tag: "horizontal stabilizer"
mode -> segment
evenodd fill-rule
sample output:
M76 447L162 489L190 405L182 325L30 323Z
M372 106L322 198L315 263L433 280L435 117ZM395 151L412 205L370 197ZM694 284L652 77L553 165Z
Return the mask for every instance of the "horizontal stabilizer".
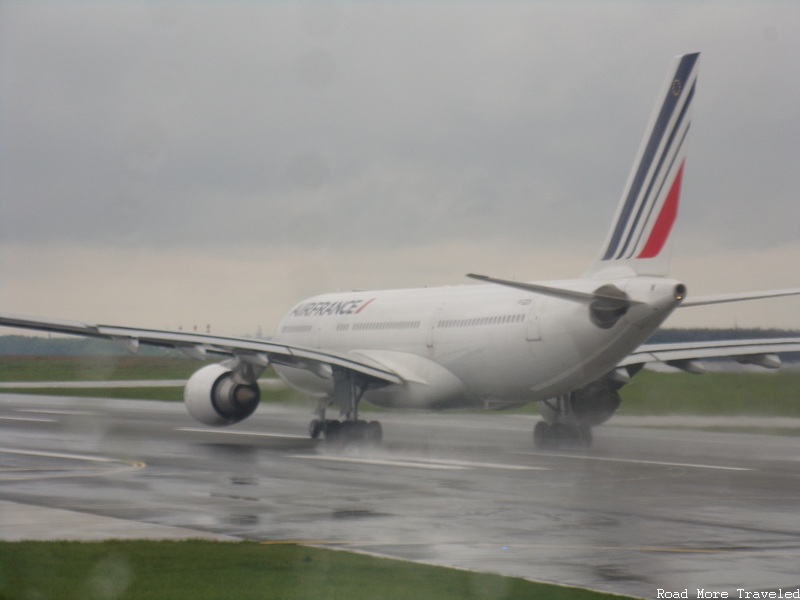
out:
M493 278L489 276L476 274L467 274L467 277L481 281L505 286L540 294L578 302L585 302L589 303L598 300L607 300L617 303L623 302L627 305L639 304L641 303L620 295L607 294L597 291L590 293L583 292L562 288L558 288L536 284Z
M787 289L753 292L749 292L691 298L685 299L681 306L685 307L690 306L700 306L742 301L800 295L800 288L791 288Z

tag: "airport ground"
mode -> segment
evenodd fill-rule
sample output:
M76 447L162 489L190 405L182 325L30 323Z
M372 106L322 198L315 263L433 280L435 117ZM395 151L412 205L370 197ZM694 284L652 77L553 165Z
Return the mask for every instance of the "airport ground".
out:
M253 418L233 428L212 429L196 425L178 403L4 394L1 400L3 538L218 537L268 542L289 541L578 586L647 598L656 596L658 590L793 590L799 585L800 527L795 511L800 495L800 454L795 437L697 430L697 417L623 417L595 430L595 446L589 451L537 452L531 446L532 415L380 413L385 432L385 446L378 451L348 450L335 452L306 437L307 409L278 404L262 406ZM776 418L768 423L747 418L706 417L703 426L800 428L796 419Z

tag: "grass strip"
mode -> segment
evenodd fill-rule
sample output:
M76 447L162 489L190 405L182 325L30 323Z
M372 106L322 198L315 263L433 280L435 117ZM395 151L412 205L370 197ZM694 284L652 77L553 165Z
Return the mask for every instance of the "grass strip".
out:
M168 379L186 379L206 363L195 361L185 358L137 356L92 356L88 357L68 356L12 356L0 356L0 380L5 382L16 381L34 382L39 381L101 381L105 380Z
M800 372L792 370L774 372L738 373L707 373L699 376L686 373L661 373L645 371L637 375L620 392L623 400L619 411L619 415L652 415L685 414L716 416L724 415L800 417Z
M81 397L171 401L183 402L184 388L179 386L159 387L136 387L65 388L51 387L1 388L0 393ZM273 403L290 403L305 402L313 405L312 401L306 397L289 388L282 388L262 387L262 402Z
M623 400L619 411L620 415L664 415L668 414L777 416L800 417L800 370L773 371L743 373L709 373L698 375L644 371L638 374L620 392ZM5 356L0 359L0 381L77 381L186 379L204 364L187 359L139 356L111 356L99 357ZM182 400L181 388L137 388L133 390L122 388L90 389L3 389L9 393L25 393L166 400ZM262 389L262 398L267 402L296 402L302 397L287 389ZM516 411L525 414L538 414L538 407L534 403Z
M0 393L62 396L96 398L132 399L141 400L183 401L183 387L146 387L124 388L117 387L101 388L63 388L43 387L41 388L0 388Z
M0 542L0 598L58 598L62 600L100 598L149 600L260 599L348 598L354 600L380 598L419 600L521 599L544 598L555 600L609 600L621 597L584 590L531 582L522 579L470 572L295 545L263 545L255 542L221 543L198 541L109 541L97 543L67 542Z
M800 437L800 428L790 427L748 426L727 426L723 425L717 426L700 425L696 426L686 425L670 425L668 429L673 429L697 431L702 431L712 433L752 434L773 436ZM661 429L665 426L655 425L643 425L642 428Z

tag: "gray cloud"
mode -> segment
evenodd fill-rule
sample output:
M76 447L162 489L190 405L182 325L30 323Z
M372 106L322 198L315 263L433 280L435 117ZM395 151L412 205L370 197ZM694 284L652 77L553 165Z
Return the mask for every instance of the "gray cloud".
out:
M407 248L467 243L480 255L501 247L526 248L526 273L511 258L499 267L531 278L568 251L589 249L587 264L603 239L669 60L677 53L700 50L703 56L677 237L687 252L792 252L798 241L800 173L800 83L795 62L800 53L800 7L792 3L492 3L256 3L125 2L4 2L0 43L3 148L0 244L44 248L128 249L131 262L153 248L198 256L280 254L302 247L343 258L368 248L375 257ZM775 286L798 284L797 257L784 254L783 264L772 265ZM311 269L285 285L305 291L318 274ZM465 256L435 257L461 274ZM421 267L397 263L398 282ZM6 281L4 296L22 303L22 293L9 294Z

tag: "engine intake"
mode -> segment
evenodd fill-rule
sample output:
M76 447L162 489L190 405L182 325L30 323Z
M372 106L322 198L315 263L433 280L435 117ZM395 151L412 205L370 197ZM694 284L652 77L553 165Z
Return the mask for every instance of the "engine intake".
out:
M257 383L240 383L236 381L231 370L219 364L214 364L202 368L193 374L187 382L184 392L184 399L188 412L197 420L207 425L216 426L225 426L239 422L252 415L260 401L260 389Z

